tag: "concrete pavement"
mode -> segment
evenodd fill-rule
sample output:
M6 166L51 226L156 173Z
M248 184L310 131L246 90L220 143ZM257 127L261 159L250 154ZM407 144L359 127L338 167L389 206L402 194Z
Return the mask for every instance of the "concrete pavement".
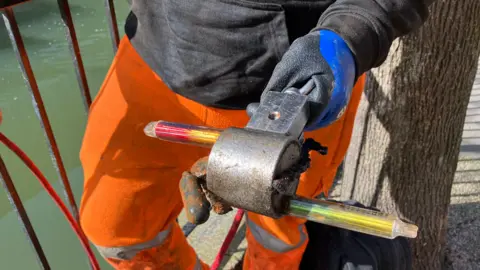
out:
M479 69L473 86L464 127L461 149L456 175L451 194L451 204L449 212L449 225L447 239L447 265L448 269L463 270L476 270L480 269L480 69Z

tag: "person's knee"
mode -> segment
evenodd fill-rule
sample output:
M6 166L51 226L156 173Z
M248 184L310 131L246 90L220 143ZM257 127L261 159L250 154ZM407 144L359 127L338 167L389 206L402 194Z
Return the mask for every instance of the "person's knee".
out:
M112 218L112 215L102 211L103 203L99 202L96 200L88 200L88 203L83 202L80 213L80 224L85 235L94 245L109 246L114 246L120 244L121 240L115 237L119 237L119 231L121 231L121 227L126 226L120 220ZM112 205L112 210L116 207Z
M153 200L150 204L146 203L147 199L144 194L139 193L129 194L109 194L101 191L101 194L95 194L82 201L82 205L80 213L80 220L82 228L85 234L92 243L98 246L127 246L133 244L143 243L166 234L168 234L169 228L175 219L180 207L172 204L165 204L162 210L159 210L158 203Z
M138 223L128 219L116 218L114 213L110 213L106 214L102 211L94 211L102 208L102 204L96 204L93 202L82 208L80 219L82 228L86 236L93 244L103 257L110 260L127 261L131 261L139 254L163 246L168 246L168 242L171 238L173 223L168 224L163 228L152 233L152 228L147 228L143 226L137 226L139 222ZM111 206L112 210L115 209L115 206Z
M145 235L138 235L130 242L126 241L122 244L117 241L111 241L108 245L94 244L101 255L116 269L172 269L178 267L178 269L208 269L208 267L198 258L193 249L188 243L177 223L173 221L166 225L165 228L152 237L141 237ZM90 237L98 232L92 231Z
M278 219L274 219L260 216L255 214L249 213L247 216L247 232L246 234L248 246L244 263L244 269L297 269L308 241L308 236L304 225L304 221L293 217L286 217Z
M308 240L308 236L305 230L303 223L293 222L287 222L279 220L274 220L266 217L262 217L264 222L260 221L251 214L247 217L246 222L248 229L248 239L252 244L259 245L265 249L277 253L284 253L298 248L306 244Z

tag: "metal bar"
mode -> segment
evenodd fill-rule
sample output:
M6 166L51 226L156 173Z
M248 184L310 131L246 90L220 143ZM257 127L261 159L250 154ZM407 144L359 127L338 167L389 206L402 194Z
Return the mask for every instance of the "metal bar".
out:
M7 193L8 198L11 204L15 211L25 233L28 237L28 240L31 246L36 252L38 261L40 265L43 269L50 270L51 268L32 225L25 209L23 205L22 201L8 172L5 163L0 155L0 179L2 180L2 184Z
M114 4L114 0L105 0L105 7L106 7L108 23L111 37L114 54L116 54L119 44L119 35L117 23L116 14Z
M64 165L47 114L30 62L20 33L12 8L7 8L3 10L2 15L17 58L26 84L30 91L32 96L32 103L38 118L39 118L46 137L53 165L57 171L60 177L66 199L69 203L72 213L78 222L79 219L77 207Z
M88 113L92 100L90 92L82 59L74 25L69 5L67 0L57 0L65 30L66 36L67 42L68 40L69 48L71 53L77 79L80 88L82 92L83 102Z

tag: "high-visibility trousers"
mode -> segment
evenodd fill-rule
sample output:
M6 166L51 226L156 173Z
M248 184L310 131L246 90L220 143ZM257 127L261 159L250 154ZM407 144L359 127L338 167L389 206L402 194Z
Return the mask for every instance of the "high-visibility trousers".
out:
M208 269L188 243L176 221L178 215L183 208L178 186L182 172L189 169L196 160L207 155L209 150L200 147L166 142L147 137L142 130L151 121L160 120L222 128L243 126L249 121L245 111L223 110L204 106L173 93L147 65L136 52L127 38L123 38L117 53L100 91L91 107L80 155L85 177L84 190L80 209L81 225L88 238L97 248L105 259L117 269ZM277 220L248 212L247 219L247 236L248 246L244 262L244 269L297 269L309 239L304 226L305 220L292 217L284 217ZM349 143L356 111L360 99L364 81L361 76L354 90L348 108L340 119L328 127L304 134L329 148L326 156L311 152L311 168L302 175L297 193L302 196L311 197L330 190L337 168L343 159Z

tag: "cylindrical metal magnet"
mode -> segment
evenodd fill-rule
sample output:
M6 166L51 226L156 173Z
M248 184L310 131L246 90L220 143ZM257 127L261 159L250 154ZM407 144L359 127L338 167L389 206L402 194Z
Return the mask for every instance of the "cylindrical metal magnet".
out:
M208 163L207 186L209 190L220 197L233 206L264 215L277 218L283 215L287 209L289 197L278 193L272 186L273 179L296 163L300 157L301 147L298 141L291 137L259 131L234 128L229 128L222 132L212 149Z

